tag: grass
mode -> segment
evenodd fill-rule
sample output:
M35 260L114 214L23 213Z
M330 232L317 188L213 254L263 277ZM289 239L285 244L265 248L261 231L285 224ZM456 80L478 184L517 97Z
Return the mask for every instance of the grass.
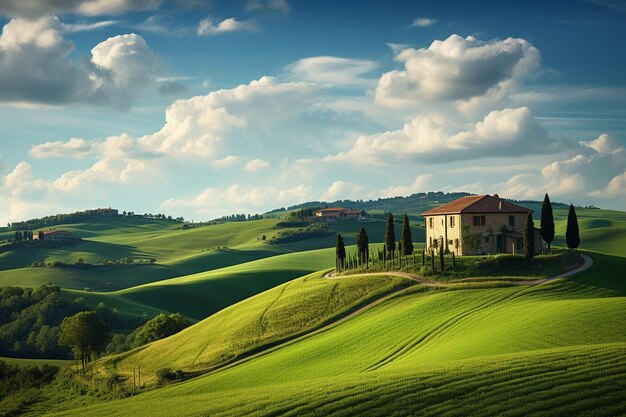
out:
M411 285L412 281L398 277L383 277L351 278L340 280L330 280L322 278L322 273L316 273L289 282L238 303L215 314L195 325L175 335L130 352L103 360L102 366L112 368L123 376L132 373L132 368L140 366L152 379L157 369L168 368L189 372L206 370L229 361L260 348L315 328L384 293Z
M59 367L70 365L75 362L70 360L50 359L42 359L18 358L0 357L0 362L5 362L11 364L15 364L22 367L29 366L35 366L40 367L44 365L54 366Z
M521 286L497 288L450 287L425 291L407 291L325 331L285 345L266 354L186 382L142 394L137 397L79 410L81 415L121 415L125 413L156 416L176 412L180 415L414 415L544 415L548 409L550 415L614 415L626 412L626 301L623 295L626 283L621 272L626 266L626 258L593 254L595 266L569 280L563 279L537 286ZM201 344L198 340L214 336L199 330L199 324L188 329L188 343ZM194 352L175 349L151 357L192 357ZM234 315L243 303L230 308Z

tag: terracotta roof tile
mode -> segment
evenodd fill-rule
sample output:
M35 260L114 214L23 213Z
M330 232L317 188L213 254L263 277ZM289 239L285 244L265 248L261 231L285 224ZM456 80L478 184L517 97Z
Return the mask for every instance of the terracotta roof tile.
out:
M446 214L473 213L526 213L532 210L517 205L501 199L496 195L479 195L477 196L466 196L422 213L423 216Z

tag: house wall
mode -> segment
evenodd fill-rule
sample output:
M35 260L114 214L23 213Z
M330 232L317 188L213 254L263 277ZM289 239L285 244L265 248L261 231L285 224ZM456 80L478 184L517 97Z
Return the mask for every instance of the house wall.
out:
M502 232L504 227L507 230L522 233L524 229L527 215L526 213L485 213L485 225L481 226L474 226L473 221L474 215L482 215L480 214L468 213L462 215L462 227L464 236L468 236L474 234L481 234L481 248L474 248L464 245L462 254L471 255L486 253L497 253L497 240L496 235ZM514 216L515 220L514 226L509 226L509 216ZM520 248L515 248L518 253ZM509 246L505 250L510 251Z
M426 223L426 251L430 250L436 247L437 249L444 241L446 236L446 223L447 221L447 247L450 252L453 252L459 255L462 254L461 249L461 236L460 215L456 214L450 215L438 215L425 217ZM430 227L430 218L433 218L433 227ZM454 218L454 226L451 226L451 218ZM444 242L444 250L446 249L446 244Z

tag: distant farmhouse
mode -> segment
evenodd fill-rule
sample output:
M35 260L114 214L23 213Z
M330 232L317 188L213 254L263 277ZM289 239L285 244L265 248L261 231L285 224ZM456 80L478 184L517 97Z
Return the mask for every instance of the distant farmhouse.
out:
M61 230L47 230L49 231L44 231L40 234L35 234L32 238L38 240L51 241L64 241L75 240L76 236L70 232Z
M475 255L493 253L521 253L523 249L523 233L527 216L531 210L500 199L498 194L490 195L466 196L427 211L423 213L426 224L426 250L437 249L444 244L444 249L459 255ZM536 253L540 253L542 249L542 240L538 229L535 229L535 239Z
M87 210L88 213L92 215L101 216L116 216L120 213L117 209L113 209L110 207L108 208L99 208L92 210Z
M347 220L354 219L359 219L365 216L365 212L364 211L349 209L347 208L336 207L332 208L326 208L318 210L313 213L316 220L327 221Z

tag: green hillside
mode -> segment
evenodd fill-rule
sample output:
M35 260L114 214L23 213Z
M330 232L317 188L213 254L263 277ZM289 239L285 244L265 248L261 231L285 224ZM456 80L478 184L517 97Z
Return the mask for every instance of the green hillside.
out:
M170 368L187 372L210 369L256 349L315 328L357 306L388 292L405 287L415 282L404 278L389 276L374 276L363 278L349 278L342 280L329 280L322 277L323 273L315 273L279 286L224 309L195 325L177 334L133 351L104 360L101 366L121 374L132 373L132 367L142 366L149 382L159 368Z
M412 415L416 413L452 415L541 415L547 406L563 415L615 415L626 411L626 282L620 272L626 265L626 258L594 254L595 266L571 279L563 279L536 286L488 287L444 287L429 291L409 291L381 303L326 331L298 340L236 365L182 383L148 392L136 397L69 412L62 415L136 415L165 416L176 412L180 415L305 415L357 413L363 415ZM198 346L209 334L201 330L211 319L185 330ZM196 349L171 352L178 365L198 354ZM235 311L241 307L245 315L245 301L230 308ZM161 341L163 348L176 339Z

